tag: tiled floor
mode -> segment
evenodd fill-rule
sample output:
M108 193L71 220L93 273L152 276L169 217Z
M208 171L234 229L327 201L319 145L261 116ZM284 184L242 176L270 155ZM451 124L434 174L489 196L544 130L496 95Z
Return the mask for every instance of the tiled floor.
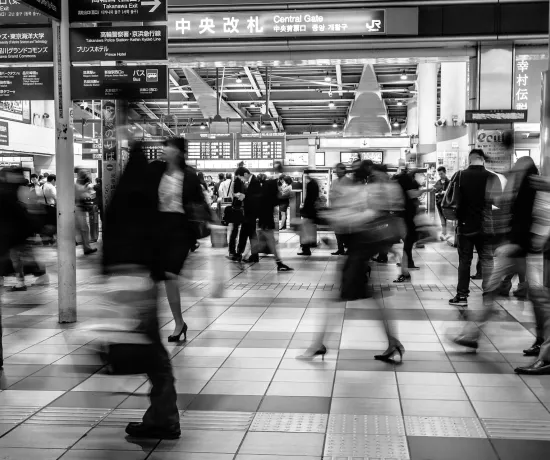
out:
M374 301L338 303L339 259L330 256L330 248L318 248L310 258L300 259L295 254L299 242L293 234L281 234L284 260L297 271L278 274L270 257L243 271L225 260L223 251L205 247L189 258L182 282L184 316L190 327L189 340L185 345L166 344L173 357L183 436L178 441L136 440L125 438L124 427L128 421L139 420L148 405L146 378L105 376L92 348L94 339L77 330L105 314L104 281L98 273L97 258L79 258L78 324L58 325L54 253L41 249L38 254L50 262L54 285L30 288L26 293L4 293L2 304L6 366L0 378L0 458L7 460L80 460L105 459L128 460L269 460L360 459L463 460L547 460L550 450L550 377L522 378L513 373L514 366L528 361L520 351L532 342L533 319L530 304L501 298L498 318L487 328L478 354L466 354L447 340L462 327L460 312L447 304L456 283L457 250L438 242L414 253L421 270L413 273L413 284L396 286L392 282L398 272L394 264L374 266L372 282L407 350L403 365L391 365L373 360L373 355L387 346ZM330 351L325 360L303 361L295 359L309 343L327 315L326 343ZM209 297L212 266L225 271L225 294L222 299ZM168 336L173 328L166 298L161 299L162 337ZM481 290L474 284L470 309L480 309Z

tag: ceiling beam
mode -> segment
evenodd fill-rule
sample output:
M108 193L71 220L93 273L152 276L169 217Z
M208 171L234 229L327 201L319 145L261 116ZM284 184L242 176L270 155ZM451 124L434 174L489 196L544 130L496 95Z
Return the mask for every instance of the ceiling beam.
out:
M340 63L335 66L336 68L336 73L338 88L339 89L338 93L341 97L343 95L342 88L343 88L342 81L342 71Z
M249 79L250 83L252 87L256 93L257 97L260 98L262 97L262 94L255 79L252 74L250 68L245 66L244 69L248 79Z
M252 74L256 81L260 90L266 95L268 90L261 74L258 70L254 70ZM277 119L279 116L278 112L273 102L270 99L267 109L267 115ZM277 130L284 130L284 126L280 123L275 124L273 121L272 123L273 128Z
M189 99L189 97L186 91L182 89L181 85L180 87L179 77L175 71L174 69L169 69L169 78L171 83L175 86L175 90L181 94L185 99Z

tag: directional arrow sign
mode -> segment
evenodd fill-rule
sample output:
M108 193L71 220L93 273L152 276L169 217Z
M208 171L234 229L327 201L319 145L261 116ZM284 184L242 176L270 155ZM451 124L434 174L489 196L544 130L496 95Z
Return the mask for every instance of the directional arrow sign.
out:
M72 0L69 4L70 22L150 22L167 21L167 4L168 0L119 0L115 2L111 0Z
M40 12L44 14L57 20L61 20L61 0L19 0L23 3L34 8Z

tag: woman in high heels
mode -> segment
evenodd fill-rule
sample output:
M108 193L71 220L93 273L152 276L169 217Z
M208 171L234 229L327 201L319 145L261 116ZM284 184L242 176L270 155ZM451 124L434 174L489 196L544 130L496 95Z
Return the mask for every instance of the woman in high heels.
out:
M198 176L194 170L186 165L185 158L187 150L187 142L182 138L171 138L165 141L162 160L151 163L149 168L153 198L158 205L158 210L155 222L155 250L156 262L153 276L158 281L164 281L169 305L175 322L174 333L168 337L168 342L177 342L181 340L182 334L185 341L188 327L182 317L179 283L179 276L189 252L194 246L196 240L190 220L194 208L203 206L205 199Z
M405 228L401 218L394 214L403 208L403 194L398 184L390 180L383 165L374 165L366 159L355 173L355 185L349 188L348 207L331 213L328 219L340 223L345 222L352 231L349 237L349 254L343 268L341 298L343 302L374 297L371 291L371 283L365 283L365 276L369 260L403 235ZM389 322L385 317L384 306L377 300L383 318L383 322L389 345L385 352L373 358L391 363L398 354L402 360L405 349L390 328ZM324 356L327 351L323 343L326 327L324 327L311 347L300 358L313 358L319 355Z

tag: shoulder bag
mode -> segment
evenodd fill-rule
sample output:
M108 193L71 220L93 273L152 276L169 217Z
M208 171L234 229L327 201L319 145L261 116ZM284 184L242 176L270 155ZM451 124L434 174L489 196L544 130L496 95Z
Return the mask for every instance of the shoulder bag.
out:
M441 204L441 206L445 219L449 220L454 221L458 220L457 215L457 210L460 203L460 194L461 178L462 172L459 172L453 179L449 185L446 192L443 197Z

